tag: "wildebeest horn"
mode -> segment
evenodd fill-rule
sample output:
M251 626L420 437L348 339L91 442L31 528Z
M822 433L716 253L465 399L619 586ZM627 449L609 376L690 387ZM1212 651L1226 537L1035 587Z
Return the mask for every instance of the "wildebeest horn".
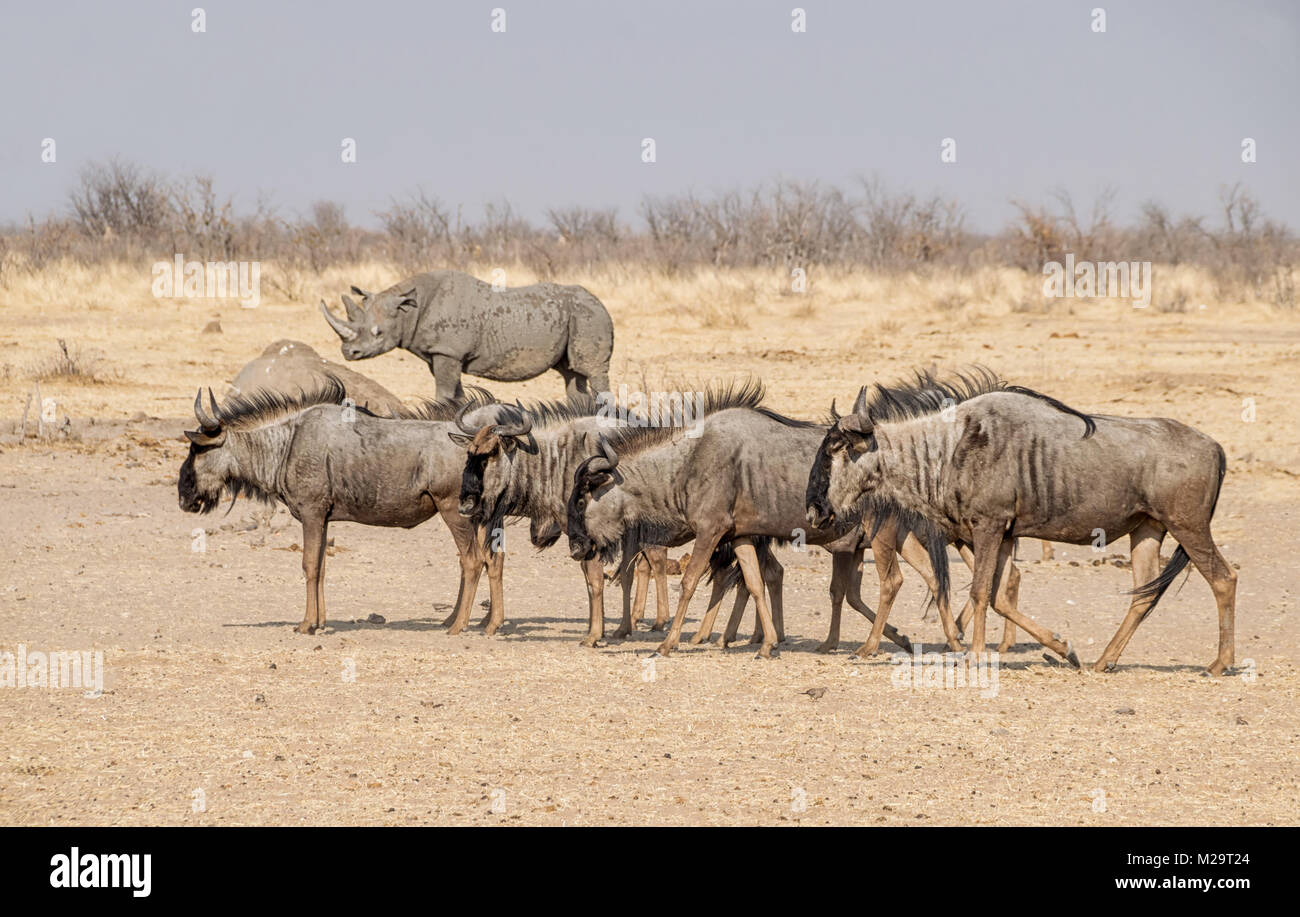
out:
M350 341L356 338L357 332L346 323L338 319L331 313L323 300L320 305L322 312L330 325L343 340Z
M866 397L867 387L863 385L860 389L856 400L853 407L853 413L865 415L867 411L867 404Z
M840 416L836 408L836 399L833 399L832 404L830 410L830 415L832 419L833 423L839 421Z
M205 416L202 400L202 388L200 387L197 392L194 407L195 416L203 430L213 430L219 428L219 421Z
M588 470L592 472L606 472L614 470L618 466L619 456L603 435L599 439L600 452L603 456L591 458Z
M472 402L467 401L459 408L454 419L459 430L468 435L473 436L477 434L478 430L467 423L465 416L473 406Z
M212 417L217 420L218 426L219 424L220 412L211 387L208 388L209 400Z
M533 420L532 415L523 408L521 404L517 401L516 406L520 413L521 417L520 423L512 427L498 424L495 429L498 436L513 436L518 437L525 436L531 431L533 424Z

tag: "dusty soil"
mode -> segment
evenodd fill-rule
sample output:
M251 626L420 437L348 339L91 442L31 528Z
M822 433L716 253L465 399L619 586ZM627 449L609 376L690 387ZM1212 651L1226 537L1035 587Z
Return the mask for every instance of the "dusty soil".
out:
M1087 411L1179 417L1220 440L1230 459L1215 535L1239 573L1236 675L1203 677L1216 648L1216 617L1209 589L1196 574L1139 629L1114 675L1098 676L1052 664L1024 641L1002 659L997 691L897 688L889 653L864 662L849 656L868 628L853 614L837 655L814 654L827 629L829 557L785 550L788 643L775 661L757 661L746 647L691 649L649 662L658 634L584 650L585 587L562 546L538 555L517 526L508 539L506 634L447 636L438 625L455 596L454 548L436 520L410 532L337 525L326 577L332 632L306 637L291 631L304 610L298 527L283 509L272 515L242 503L228 516L192 517L177 510L174 479L185 449L178 437L195 385L229 378L273 337L299 337L337 360L328 330L307 304L222 311L223 335L199 335L207 311L157 306L151 315L13 306L5 311L2 358L18 367L65 335L105 349L116 372L103 383L42 382L73 419L72 437L19 441L16 423L30 379L5 379L0 457L0 650L103 650L106 688L98 698L73 689L0 688L0 822L8 824L825 824L1295 824L1299 819L1300 574L1290 556L1298 535L1300 322L1270 315L1128 313L1109 308L1044 314L902 312L864 301L765 305L745 328L699 327L670 306L647 307L602 288L620 333L613 374L634 384L755 372L768 382L772 406L801 415L822 414L833 396L850 401L858 385L920 364L980 361ZM1021 607L1069 637L1090 663L1120 623L1132 579L1114 553L1063 545L1047 563L1024 543ZM432 378L408 355L390 355L355 366L404 396L432 393ZM891 620L914 640L938 641L917 577L905 569L907 583ZM559 393L557 376L497 389L508 397ZM611 632L619 598L611 586L606 605ZM863 592L874 606L876 582L869 566ZM192 549L199 525L209 528L203 553Z

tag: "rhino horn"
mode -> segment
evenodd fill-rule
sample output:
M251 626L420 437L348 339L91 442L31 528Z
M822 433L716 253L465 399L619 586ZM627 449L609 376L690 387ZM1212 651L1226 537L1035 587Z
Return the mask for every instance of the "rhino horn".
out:
M194 407L195 416L199 423L202 430L214 430L218 429L220 425L218 421L207 416L204 411L202 400L202 388L200 387L197 392Z
M351 327L346 323L338 319L331 313L323 300L321 302L321 310L330 325L341 338L346 341L350 341L355 339L357 335L356 330Z
M349 296L344 294L341 298L346 311L349 322L356 323L360 321L364 310Z

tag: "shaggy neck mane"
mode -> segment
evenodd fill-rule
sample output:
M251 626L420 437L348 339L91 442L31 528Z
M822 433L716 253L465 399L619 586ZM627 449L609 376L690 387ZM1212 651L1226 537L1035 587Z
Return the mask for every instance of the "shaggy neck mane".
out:
M1095 431L1095 422L1090 416L1066 405L1056 399L1025 387L1009 384L986 367L977 366L957 372L944 379L938 378L932 370L916 371L912 380L887 386L877 383L869 399L866 386L860 390L854 412L868 418L873 425L910 420L936 414L954 405L985 394L1000 392L1019 394L1038 399L1060 411L1080 418L1085 424L1085 439Z
M218 419L224 429L236 432L245 432L276 423L311 407L323 404L341 404L346 396L344 385L334 376L328 374L325 383L313 392L290 396L267 390L260 390L248 395L237 395L218 408ZM356 410L363 414L375 416L359 405Z
M395 419L408 419L445 422L454 420L461 408L468 404L470 412L496 403L495 397L485 389L477 386L466 386L464 397L459 399L424 400L414 405L401 407L392 413Z
M762 381L750 378L743 382L713 383L704 387L702 403L693 403L692 423L697 423L705 417L732 408L746 408L758 410L774 419L791 426L801 426L803 422L790 419L760 406L766 394ZM622 426L606 437L621 458L632 456L674 439L685 428L671 424L658 426Z

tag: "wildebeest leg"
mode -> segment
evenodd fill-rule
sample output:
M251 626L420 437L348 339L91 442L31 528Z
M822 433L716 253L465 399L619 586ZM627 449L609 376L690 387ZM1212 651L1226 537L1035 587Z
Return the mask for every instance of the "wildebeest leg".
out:
M1009 606L1005 607L994 604L995 609L1002 615L1016 624L1045 647L1058 654L1076 668L1081 667L1077 655L1068 641L1063 640L1059 634L1052 633L1036 621L1020 612L1016 607ZM996 574L994 587L1000 582L1011 577L1012 561L1011 539L1004 539L997 555L998 570ZM979 547L977 543L975 550L977 569L975 580L979 582ZM980 612L977 605L976 618L977 626L980 619ZM983 610L988 610L986 601ZM971 597L975 597L973 589Z
M726 626L723 633L714 644L719 647L725 649L736 639L750 597L747 587L742 583L737 585L735 600Z
M302 562L306 583L306 609L303 621L294 629L299 633L311 634L324 626L325 620L323 602L323 566L325 553L327 522L324 518L304 515L303 520L303 557Z
M999 577L998 586L993 598L994 607L1003 617L1003 636L996 650L1003 654L1015 646L1017 633L1015 625L1011 618L1006 616L1007 610L1018 610L1018 592L1021 576L1014 562L1009 561L1004 574Z
M1049 561L1054 559L1054 549L1050 541L1044 540L1040 542L1042 551L1041 556L1041 561Z
M831 601L831 619L827 638L815 650L819 653L828 653L834 651L838 646L840 634L842 605L848 588L850 571L849 566L854 562L854 555L847 552L832 552L832 574L829 588Z
M436 379L436 398L443 401L463 398L463 390L460 379L462 366L460 360L449 356L436 354L431 358L430 367Z
M651 631L663 631L667 626L670 616L670 603L667 573L667 561L668 549L662 546L646 547L646 554L656 586L656 618Z
M682 577L677 608L668 633L656 652L662 655L668 655L676 648L679 642L688 606L694 591L709 565L709 561L720 540L725 529L719 529L715 531L698 532L694 549L689 563Z
M764 581L753 541L746 536L733 541L733 546L744 577L745 583L756 604L763 633L763 639L757 654L763 658L770 658L777 643L777 633L770 606L764 591Z
M1014 593L1007 593L1000 582L998 590L992 599L994 608L1004 615L1003 621L1003 634L999 646L999 653L1015 645L1016 639L1015 623L1005 615L1006 607L1018 608L1018 589L1020 575L1012 563L1013 575L1009 578L1012 582L1007 586L1014 589ZM974 607L972 601L968 598L957 621L957 629L959 637L963 635L973 613ZM973 572L974 568L973 552L968 544L957 544L958 551L967 565Z
M761 567L762 577L766 585L778 642L784 642L786 638L784 626L783 595L783 589L784 567L771 552L767 550L761 559Z
M624 639L632 633L643 609L648 586L648 565L642 556L638 556L633 564L625 566L620 572L619 577L622 593L622 617L619 626L612 635L613 639Z
M698 645L710 639L712 635L715 620L727 590L722 576L718 575L714 578L708 607L699 628L689 641L690 645Z
M1170 534L1174 537L1209 584L1215 596L1219 618L1219 646L1217 658L1207 667L1211 675L1221 675L1235 663L1235 594L1238 576L1214 543L1207 520L1201 529L1189 529L1172 522L1168 524Z
M1149 517L1130 533L1130 558L1134 587L1138 588L1152 581L1159 574L1159 550L1165 534L1164 526ZM1153 602L1152 597L1135 595L1132 599L1126 616L1094 666L1095 672L1112 672L1120 655Z
M604 620L603 597L604 574L603 565L598 557L582 562L582 566L587 585L589 600L589 632L580 644L586 647L596 647L604 636Z
M619 630L620 632L626 624L629 634L642 619L648 595L650 576L650 562L643 551L637 557L631 570L624 570L621 580L623 584L624 596L624 618ZM620 635L616 630L615 637Z
M877 654L881 637L888 635L891 641L908 653L912 649L910 641L887 624L888 617L903 581L897 560L899 548L897 526L887 523L880 528L872 542L872 552L880 584L879 606L874 618L871 632L866 642L855 651L855 655L864 658ZM918 541L909 534L911 556L905 556L914 567L920 562L925 566L921 571L932 591L935 592L933 572L930 568L928 555Z
M501 549L488 551L486 563L489 581L489 612L484 618L482 624L488 636L494 635L504 623L503 574L505 551Z
M486 527L470 523L457 513L454 523L449 514L443 515L454 536L458 528L464 528L466 549L461 557L463 587L458 595L457 605L450 616L443 622L450 634L458 634L468 625L478 587L487 560Z

